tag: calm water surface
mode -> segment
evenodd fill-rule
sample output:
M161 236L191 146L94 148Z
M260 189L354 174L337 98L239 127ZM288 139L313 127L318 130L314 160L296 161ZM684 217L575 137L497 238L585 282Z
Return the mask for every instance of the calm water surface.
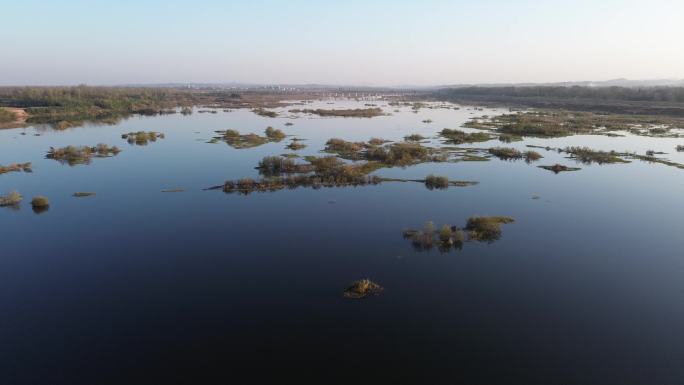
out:
M286 111L278 118L262 118L246 110L202 114L131 118L112 126L94 124L58 132L44 126L0 131L0 164L33 161L34 172L0 174L0 193L16 189L26 197L20 209L0 208L0 384L408 383L443 384L675 384L684 383L684 170L655 164L581 165L581 171L556 175L523 162L498 161L428 164L377 171L382 177L421 178L430 173L480 182L477 186L430 192L420 183L392 183L356 188L299 189L239 196L201 189L232 179L259 176L254 168L263 156L287 153L285 141L236 151L224 143L208 144L216 129L260 133L269 125L306 140L301 155L317 155L327 139L368 140L371 136L395 140L414 132L433 138L442 127L457 128L471 117L505 110L421 109L418 114L403 106L398 113L372 119L300 117L293 120ZM495 243L466 243L463 250L418 252L401 235L403 229L431 221L462 226L470 215L510 215L517 222L503 227L503 237ZM528 144L557 147L584 145L603 150L664 151L673 161L684 162L684 154L673 151L683 140L634 137L576 136L552 140L532 139L505 145L522 149ZM94 145L100 142L122 147L120 155L73 167L43 158L50 146ZM383 295L359 301L341 299L341 292L351 281L367 277L386 287ZM120 134L139 130L163 132L167 138L145 146L129 146ZM35 215L28 202L37 194L51 198L48 212ZM312 105L324 108L364 107L362 101L321 101ZM545 158L535 164L576 164L556 153L539 150ZM97 191L95 197L72 198L75 191ZM473 147L502 146L496 139ZM186 189L179 193L161 193L168 188Z

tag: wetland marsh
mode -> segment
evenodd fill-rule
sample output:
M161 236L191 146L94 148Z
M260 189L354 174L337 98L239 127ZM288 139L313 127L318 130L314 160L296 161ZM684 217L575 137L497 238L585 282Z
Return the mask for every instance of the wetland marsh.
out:
M646 136L632 125L609 131L615 135L593 135L587 125L568 131L553 118L554 134L524 128L531 119L507 116L511 110L431 101L316 99L295 107L264 96L256 107L235 96L226 105L177 108L173 113L121 117L118 121L57 127L41 122L49 110L26 127L0 130L0 224L2 232L0 267L3 352L16 370L34 361L39 350L46 374L78 371L85 378L129 379L138 368L192 367L210 375L229 368L239 373L255 361L291 375L313 376L351 366L387 380L429 380L449 374L471 384L524 370L530 381L578 378L568 359L606 380L619 371L625 380L645 375L655 383L681 374L684 339L677 331L684 321L682 301L684 182L682 140L676 127L666 135ZM359 346L378 360L357 360ZM483 375L492 361L498 362L498 375ZM549 369L545 376L531 376L539 366ZM83 114L98 115L90 106Z

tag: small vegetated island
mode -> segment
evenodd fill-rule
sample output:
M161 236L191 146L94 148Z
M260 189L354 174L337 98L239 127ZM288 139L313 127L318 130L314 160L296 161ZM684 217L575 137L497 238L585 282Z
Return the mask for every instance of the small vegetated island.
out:
M595 150L587 147L575 146L563 148L555 148L531 145L526 147L546 149L548 151L555 151L559 153L563 153L568 154L568 158L583 164L597 164L602 165L606 164L629 163L631 159L652 163L656 163L681 169L684 169L684 164L673 162L666 159L656 157L654 151L649 151L643 155L630 152L607 151ZM566 166L562 166L557 170L562 171L573 171L578 170L573 168L561 169ZM550 171L554 166L539 166Z
M500 159L505 160L518 160L523 159L529 163L536 161L543 158L538 152L534 151L526 151L522 152L514 148L496 147L488 149L488 152L492 155Z
M300 142L304 139L294 138L292 138L290 143L286 146L286 148L293 151L297 151L303 149L307 147L308 146L303 143Z
M460 250L465 242L471 241L491 243L501 238L502 234L501 225L513 223L514 219L510 217L502 216L474 216L469 218L466 224L463 228L457 226L444 224L438 231L433 222L427 222L422 230L411 229L407 229L403 231L404 238L410 240L412 244L417 251L431 250L435 245L443 252L449 251L453 248Z
M278 113L274 111L267 110L262 108L256 108L258 109L254 109L251 111L260 116L272 118L274 118L278 116Z
M269 126L264 130L265 136L260 136L254 133L242 134L239 131L230 129L223 131L215 131L219 136L214 137L209 143L216 143L219 141L223 141L235 149L243 149L257 147L270 142L281 142L287 135L282 131Z
M440 136L445 139L445 143L452 144L460 144L480 142L485 142L491 140L495 138L495 136L485 133L478 132L474 133L467 133L463 131L455 129L451 129L445 128L440 132Z
M581 112L550 110L541 110L474 118L463 125L465 127L491 131L516 137L528 137L553 138L584 134L614 136L619 136L621 132L627 132L635 135L657 137L680 137L675 131L684 129L684 119L675 117L602 114L587 112Z
M129 144L143 146L147 145L150 142L155 142L159 139L164 139L166 134L151 131L149 132L139 131L137 132L131 132L126 134L122 134L121 137L122 139L126 139Z
M94 192L76 192L71 195L74 197L80 198L94 196L97 194Z
M48 198L44 196L36 196L31 200L31 205L33 210L36 214L40 214L45 212L49 209L50 205Z
M63 164L67 164L71 166L85 164L90 164L93 158L104 158L118 155L121 151L117 146L110 146L101 143L93 147L87 146L68 146L61 148L55 148L51 147L46 156L47 159L53 159L58 161Z
M542 165L537 167L550 171L554 172L556 174L563 172L574 171L578 171L582 169L580 168L575 167L571 167L564 165L559 164L556 164L552 165Z
M465 187L475 185L477 181L451 181L445 177L430 175L424 179L410 179L382 178L369 174L381 168L404 167L429 162L445 162L451 159L456 161L467 160L477 157L473 152L492 155L505 159L524 159L528 162L536 161L543 156L534 151L521 152L517 150L500 148L490 149L468 149L464 151L447 148L437 148L427 147L415 142L391 142L378 138L373 138L367 142L352 142L337 138L332 138L327 141L323 151L336 156L320 157L309 156L305 158L306 163L298 163L292 156L271 156L263 158L258 167L263 177L258 180L247 178L225 182L222 188L225 192L231 193L235 192L246 194L253 192L275 191L287 188L306 187L318 188L325 187L357 186L377 184L384 182L423 182L428 189L442 189L451 186ZM242 136L236 132L226 135L238 149L250 136ZM268 136L252 139L248 146L257 145L268 142ZM354 162L348 164L344 160Z
M427 138L419 134L411 134L404 137L404 140L408 142L420 142L426 139Z
M378 284L368 279L364 279L352 282L343 292L343 298L359 299L374 295L379 295L383 292L384 288Z
M240 193L245 195L255 192L275 191L287 188L309 187L313 188L351 186L360 186L380 183L381 179L377 176L369 176L370 173L381 166L376 163L366 162L349 164L334 156L320 157L306 157L307 163L298 164L291 158L272 156L264 158L260 163L259 168L264 177L258 180L245 178L234 181L227 181L221 186L217 186L227 193Z
M8 173L9 172L20 172L22 171L28 173L32 172L32 164L31 162L27 162L25 163L12 163L6 166L0 165L0 174Z
M386 115L381 108L360 108L358 109L293 109L288 111L291 113L297 113L318 115L322 117L350 117L369 118Z
M447 189L451 186L458 187L462 187L473 186L480 183L476 181L456 180L449 180L449 178L445 176L438 176L431 174L422 179L411 179L389 178L381 178L381 182L415 182L424 184L428 190L443 190Z
M0 195L0 207L15 207L15 208L20 204L24 197L15 190L11 190L8 194L4 195Z
M392 143L376 138L373 145L368 142L350 142L333 138L327 142L325 152L333 153L337 155L324 157L308 156L304 158L305 163L298 163L293 157L279 156L267 156L262 159L257 167L262 177L258 180L249 178L227 181L221 186L214 186L209 189L221 189L227 193L240 193L245 195L255 192L277 191L287 188L308 187L313 188L376 185L384 181L391 182L423 182L428 189L443 189L453 186L463 187L478 184L474 181L450 181L447 177L431 175L422 180L385 178L370 174L378 169L397 166L407 166L425 162L444 161L444 154L431 154L431 149L412 143Z

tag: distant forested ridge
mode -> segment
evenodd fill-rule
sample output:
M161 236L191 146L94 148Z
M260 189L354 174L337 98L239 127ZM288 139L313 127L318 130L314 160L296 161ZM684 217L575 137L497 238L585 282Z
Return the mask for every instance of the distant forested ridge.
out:
M652 87L638 88L616 87L589 87L575 86L569 87L553 86L512 87L472 87L445 89L439 90L437 94L445 97L456 96L494 96L527 97L574 98L631 101L675 102L684 104L684 87Z
M434 92L433 96L438 99L460 102L485 102L511 104L533 107L564 108L582 110L642 114L659 114L684 115L684 87L641 87L637 88L617 87L594 87L574 86L570 87L554 86L536 86L512 87L470 87L441 89Z

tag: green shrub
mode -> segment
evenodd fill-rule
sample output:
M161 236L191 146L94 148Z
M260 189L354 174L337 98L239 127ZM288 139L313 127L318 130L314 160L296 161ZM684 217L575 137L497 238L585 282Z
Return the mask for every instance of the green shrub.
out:
M36 196L32 199L31 204L34 208L36 207L40 207L40 208L49 206L49 201L47 197L43 196Z
M445 189L449 187L449 179L444 176L436 176L431 174L426 177L425 182L426 187L431 190L436 188L437 189Z
M481 142L488 141L492 139L491 135L484 133L479 132L475 133L467 133L463 131L452 129L444 128L440 133L441 136L445 138L447 143L456 144L472 143L477 142Z
M368 144L375 146L379 146L384 144L388 142L390 142L386 140L381 138L372 137L368 142Z
M307 147L306 145L295 140L293 140L285 147L288 149L293 151L297 151Z
M0 206L15 206L19 204L22 200L23 198L16 190L12 190L6 195L0 195Z
M440 228L439 235L440 240L444 243L448 243L451 239L452 235L452 231L451 226L445 224Z
M519 159L523 158L523 154L515 148L496 147L488 149L488 152L493 155L500 159L505 160L510 160Z
M537 166L540 168L551 171L557 174L561 172L572 171L577 171L581 169L579 168L574 168L563 165L557 164L553 164L555 165L547 166Z
M513 223L514 219L510 217L500 216L481 217L477 216L473 216L468 219L465 229L467 230L469 239L473 240L491 242L498 240L501 236L501 224L506 224Z
M618 156L620 155L614 151L608 152L592 150L592 149L585 147L567 147L564 151L567 153L572 155L572 157L583 163L587 164L594 163L602 164L609 163L622 163L627 162Z
M89 164L92 158L113 156L119 154L121 150L116 146L111 147L101 143L93 147L83 146L68 146L61 148L55 148L51 147L46 156L47 159L53 159L58 161L61 163L66 163L72 166L79 164Z
M155 142L159 138L163 139L165 136L163 133L138 131L139 132L132 132L125 134L121 135L122 139L126 139L129 144L143 145L147 145L149 141Z
M6 173L9 172L21 172L19 171L28 172L32 172L32 164L31 162L28 162L24 163L13 163L6 166L4 166L0 165L0 174Z
M404 137L405 140L407 141L414 142L418 142L423 140L426 139L426 138L421 135L417 134L412 134Z
M380 285L368 279L364 279L358 281L352 282L349 287L344 290L343 295L346 298L353 298L357 299L366 297L370 295L378 295L382 293L383 289Z
M265 129L265 133L266 137L273 141L278 141L282 140L286 136L284 132L278 129L274 129L274 128L269 126Z
M255 113L255 114L266 117L273 118L277 117L278 115L276 112L263 109L264 108L258 108L251 111Z

